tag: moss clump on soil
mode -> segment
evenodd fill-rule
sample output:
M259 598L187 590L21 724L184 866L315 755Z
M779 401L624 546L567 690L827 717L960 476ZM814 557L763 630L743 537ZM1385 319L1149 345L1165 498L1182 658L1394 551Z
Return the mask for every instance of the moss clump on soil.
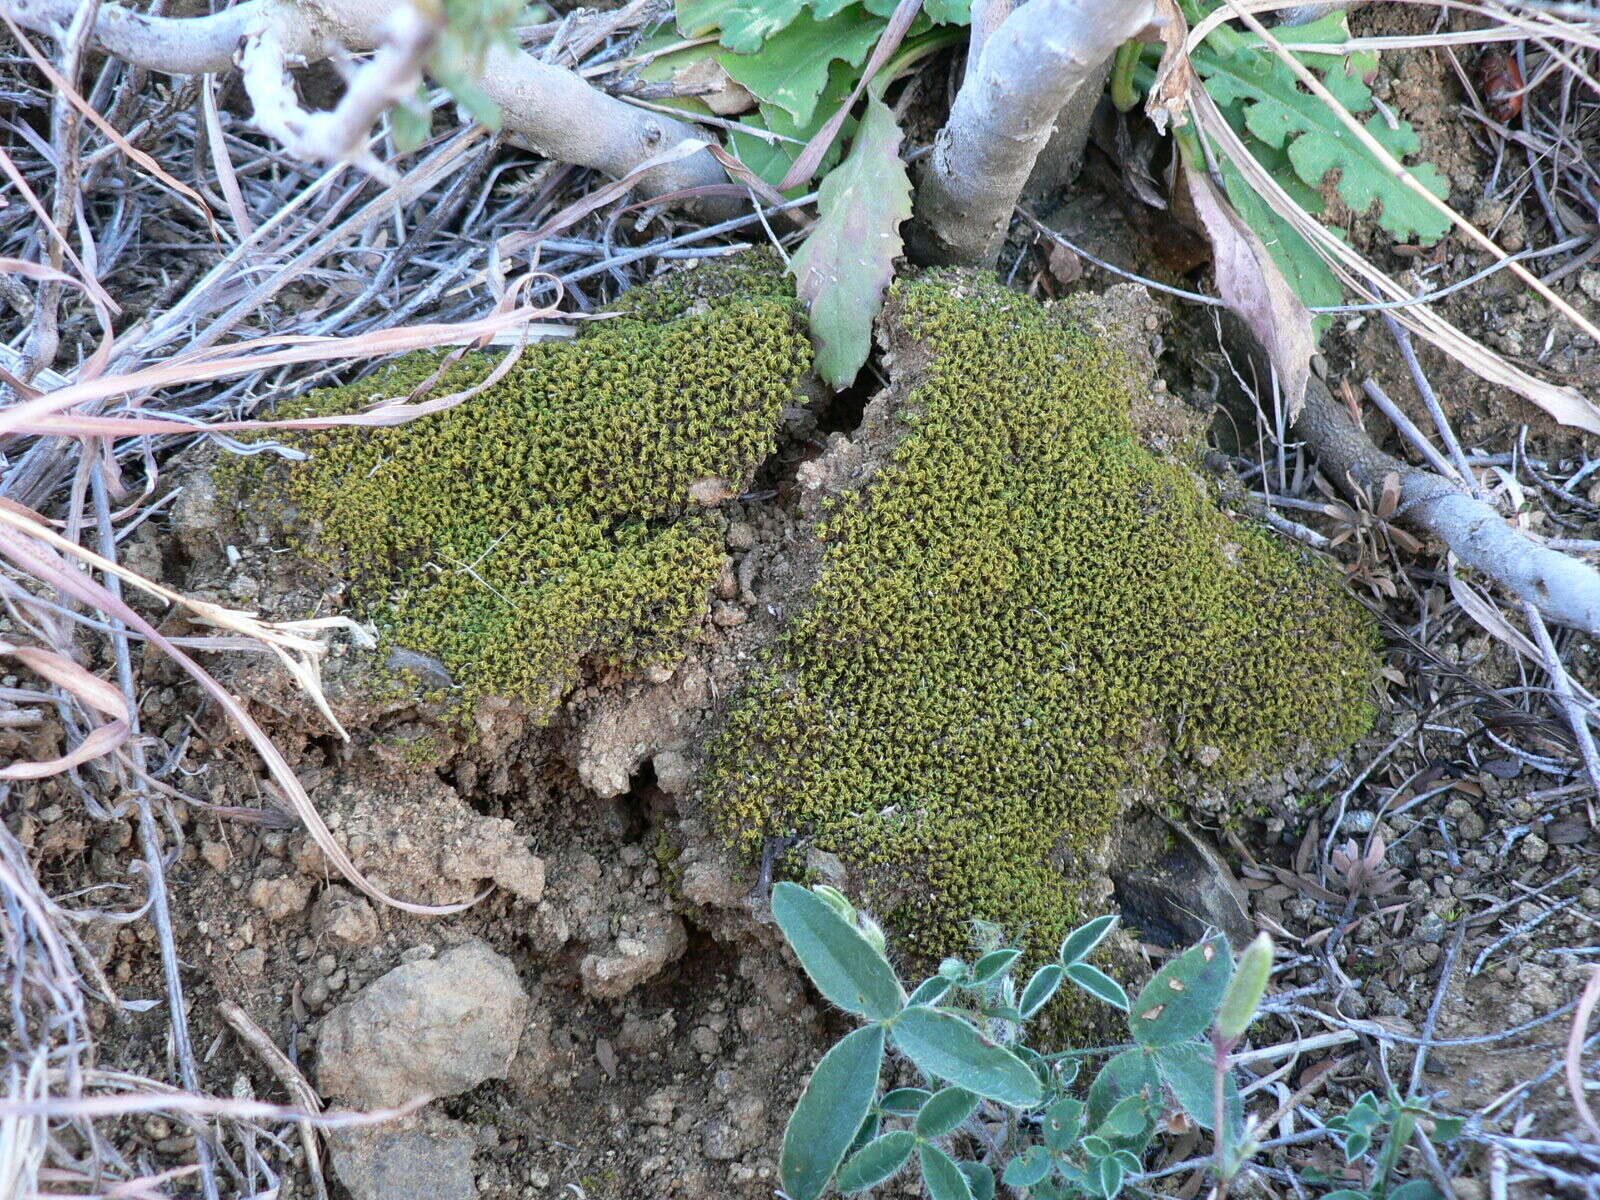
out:
M441 659L467 700L494 694L523 700L542 717L552 712L587 657L634 668L672 660L703 616L724 555L718 528L689 501L692 484L715 477L738 489L774 449L781 415L811 359L791 291L770 258L751 256L673 275L629 295L615 318L587 325L575 340L532 346L506 377L456 408L391 429L348 428L297 435L291 440L312 456L278 478L311 537L303 549L349 581L352 601L397 644ZM415 355L355 386L310 392L282 416L352 413L383 397L404 396L439 368L438 357ZM435 391L462 389L484 378L495 361L476 355L447 370ZM250 501L259 509L274 501L260 483Z
M1351 741L1370 725L1376 637L1368 617L1327 568L1216 508L1190 467L1147 451L1130 419L1130 368L1118 353L1048 309L995 285L942 275L896 286L886 315L899 395L891 450L870 483L847 493L819 526L825 549L819 578L763 673L742 695L711 753L704 797L722 831L752 848L768 835L797 834L846 860L854 893L922 956L963 949L969 917L996 921L1050 948L1074 922L1082 872L1071 865L1096 849L1119 812L1118 789L1135 782L1171 792L1182 770L1227 779Z

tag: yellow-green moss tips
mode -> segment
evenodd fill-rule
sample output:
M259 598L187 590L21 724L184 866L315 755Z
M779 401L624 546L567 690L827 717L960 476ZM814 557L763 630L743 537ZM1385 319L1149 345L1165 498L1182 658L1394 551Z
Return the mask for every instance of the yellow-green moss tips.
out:
M826 547L820 578L760 677L737 703L712 753L705 802L724 832L752 846L764 835L796 833L847 861L854 894L928 957L964 947L969 917L995 920L1050 948L1075 919L1073 857L1096 844L1118 814L1117 790L1137 780L1170 787L1176 765L1232 777L1351 740L1369 725L1375 635L1364 613L1325 569L1258 529L1225 518L1186 465L1157 458L1140 443L1129 417L1128 370L1118 357L1037 304L992 285L936 276L895 288L886 314L898 367L917 374L898 410L895 447L868 486L848 493L820 528Z
M809 364L809 350L788 288L772 261L758 256L676 274L630 294L615 318L588 325L575 341L534 346L502 381L452 410L393 429L345 429L298 436L311 458L286 473L287 497L312 533L310 552L349 580L355 606L381 625L392 642L442 659L467 700L490 694L520 699L546 716L572 684L585 657L634 667L673 659L704 614L724 553L716 528L689 501L692 484L713 477L740 486L773 451L781 415ZM404 395L438 368L436 357L417 355L358 385L310 393L284 416L356 411L382 396ZM479 355L448 370L437 390L456 390L482 379L494 361Z

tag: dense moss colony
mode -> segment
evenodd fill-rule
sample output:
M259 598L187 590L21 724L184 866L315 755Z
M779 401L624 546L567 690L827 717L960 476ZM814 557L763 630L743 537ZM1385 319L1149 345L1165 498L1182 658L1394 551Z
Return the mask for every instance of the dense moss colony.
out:
M718 529L689 502L691 485L712 477L740 487L774 448L780 418L811 358L790 291L771 262L758 258L677 274L630 294L619 317L589 325L575 341L534 346L505 378L457 408L392 429L345 429L298 436L312 457L287 473L288 496L315 534L311 552L351 580L352 598L397 644L441 658L468 699L489 694L521 698L546 715L570 686L583 656L637 666L674 657L702 615L724 555ZM420 355L353 387L312 392L285 416L357 411L381 396L402 396L438 369L438 359ZM450 369L436 390L459 389L483 378L494 362L482 355Z
M826 548L819 582L777 649L770 671L744 694L713 751L705 799L724 831L753 847L765 835L796 833L847 861L853 890L920 952L937 955L966 943L965 918L995 919L1049 946L1074 919L1074 858L1104 836L1118 811L1117 789L1136 780L1171 789L1179 759L1218 778L1248 774L1311 747L1326 749L1354 738L1368 725L1375 638L1363 612L1327 571L1258 529L1224 517L1185 465L1153 456L1134 434L1125 363L1036 303L994 286L937 277L896 287L887 318L897 366L914 378L897 411L897 442L869 486L847 493L820 529Z

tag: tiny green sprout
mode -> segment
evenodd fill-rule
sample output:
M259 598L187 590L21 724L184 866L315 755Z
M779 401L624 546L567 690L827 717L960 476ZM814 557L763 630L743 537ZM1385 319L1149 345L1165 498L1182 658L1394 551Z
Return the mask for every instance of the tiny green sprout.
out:
M1254 1019L1266 990L1270 976L1274 952L1273 941L1266 932L1261 932L1241 953L1232 981L1219 1007L1216 1028L1217 1037L1226 1045L1236 1043Z

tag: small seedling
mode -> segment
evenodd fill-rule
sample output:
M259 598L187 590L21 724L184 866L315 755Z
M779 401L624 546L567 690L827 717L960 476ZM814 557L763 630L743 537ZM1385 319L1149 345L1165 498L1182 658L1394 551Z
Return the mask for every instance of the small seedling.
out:
M835 890L779 883L773 893L773 915L823 997L867 1022L833 1047L818 1064L789 1122L781 1159L782 1185L789 1200L816 1200L831 1186L845 1194L863 1192L902 1173L914 1157L931 1200L991 1200L999 1180L1045 1200L1110 1199L1143 1170L1143 1155L1168 1117L1178 1112L1208 1131L1223 1123L1228 1145L1249 1148L1238 1090L1225 1059L1254 1017L1270 970L1271 944L1264 937L1249 948L1237 969L1225 937L1216 934L1169 962L1131 1001L1123 987L1087 959L1114 928L1116 917L1099 917L1069 934L1056 957L1020 981L1013 976L1023 952L1009 945L991 949L972 962L952 957L914 988L904 987L885 955L882 931ZM1025 1031L1067 981L1125 1013L1132 1043L1108 1060L1081 1096L1074 1091L1082 1056L1073 1052L1045 1055L1027 1045ZM924 1074L927 1086L883 1091L881 1075L891 1046ZM961 1134L982 1118L991 1150L981 1162L961 1159Z
M780 1165L783 1194L790 1200L816 1200L831 1188L846 1195L867 1192L916 1165L930 1200L993 1200L998 1181L1037 1200L1113 1200L1139 1179L1148 1150L1161 1130L1197 1126L1213 1134L1219 1196L1260 1149L1253 1126L1246 1118L1229 1059L1260 1011L1272 969L1273 941L1263 933L1235 959L1223 934L1213 934L1167 963L1132 999L1118 982L1087 960L1117 924L1113 915L1093 919L1066 936L1057 956L1020 981L1012 975L1024 954L985 924L976 961L948 957L934 974L908 990L887 959L884 932L836 889L782 883L773 888L773 915L812 981L827 1000L867 1022L830 1048L813 1072L786 1129ZM1425 1101L1394 1096L1382 1102L1370 1094L1325 1124L1352 1164L1381 1142L1368 1191L1341 1186L1324 1200L1433 1200L1433 1184L1416 1180L1388 1187L1401 1152L1419 1126L1438 1142L1458 1136L1462 1121L1432 1115ZM1076 1086L1085 1051L1042 1054L1027 1044L1027 1029L1068 981L1125 1014L1131 1042L1110 1056L1086 1088ZM884 1090L882 1074L891 1046L923 1073L923 1085ZM966 1146L984 1149L978 1160L961 1158Z

